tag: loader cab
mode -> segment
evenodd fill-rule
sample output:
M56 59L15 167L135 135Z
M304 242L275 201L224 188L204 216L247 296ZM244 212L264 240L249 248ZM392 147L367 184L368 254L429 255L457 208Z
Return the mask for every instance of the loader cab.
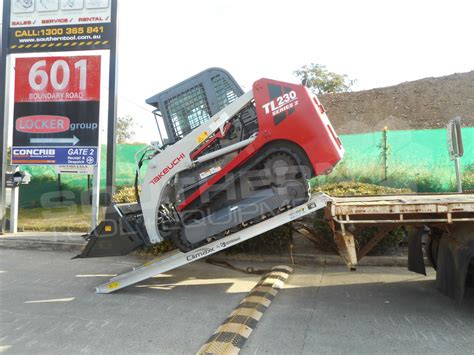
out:
M244 93L242 89L228 72L219 68L210 68L185 80L178 84L147 99L146 103L155 107L154 113L162 145L164 146L173 144L185 136L192 131Z

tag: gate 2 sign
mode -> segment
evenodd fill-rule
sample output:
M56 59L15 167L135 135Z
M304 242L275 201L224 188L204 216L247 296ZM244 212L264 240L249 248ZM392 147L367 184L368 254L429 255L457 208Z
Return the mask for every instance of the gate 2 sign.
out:
M60 56L52 57L17 58L15 65L15 81L13 143L11 161L13 165L36 164L69 165L97 165L99 134L100 86L100 72L101 60L100 56Z

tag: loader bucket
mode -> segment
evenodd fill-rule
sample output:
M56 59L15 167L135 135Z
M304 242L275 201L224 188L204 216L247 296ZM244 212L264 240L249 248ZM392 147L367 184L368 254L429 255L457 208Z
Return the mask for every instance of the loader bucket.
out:
M113 256L118 256L125 255L144 245L146 231L143 225L142 220L140 206L137 204L116 204L112 203L106 210L105 219L91 232L84 236L88 242L81 254L78 255L74 258L83 258Z

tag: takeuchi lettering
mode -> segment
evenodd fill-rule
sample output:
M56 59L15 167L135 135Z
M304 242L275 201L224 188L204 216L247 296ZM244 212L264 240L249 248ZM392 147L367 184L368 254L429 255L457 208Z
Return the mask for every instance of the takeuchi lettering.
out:
M182 160L186 157L185 156L184 153L182 153L169 164L157 175L148 183L152 184L156 184L157 183L170 171Z

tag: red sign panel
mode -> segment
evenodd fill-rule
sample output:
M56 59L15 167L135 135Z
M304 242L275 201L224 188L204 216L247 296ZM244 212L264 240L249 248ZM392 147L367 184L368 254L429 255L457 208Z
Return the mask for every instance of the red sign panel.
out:
M100 56L77 56L71 57L59 56L57 57L17 58L15 68L15 102L55 102L78 101L100 101Z
M11 153L11 164L96 165L99 152L100 84L101 72L101 55L67 56L53 56L22 58L15 58L14 122L13 143Z

